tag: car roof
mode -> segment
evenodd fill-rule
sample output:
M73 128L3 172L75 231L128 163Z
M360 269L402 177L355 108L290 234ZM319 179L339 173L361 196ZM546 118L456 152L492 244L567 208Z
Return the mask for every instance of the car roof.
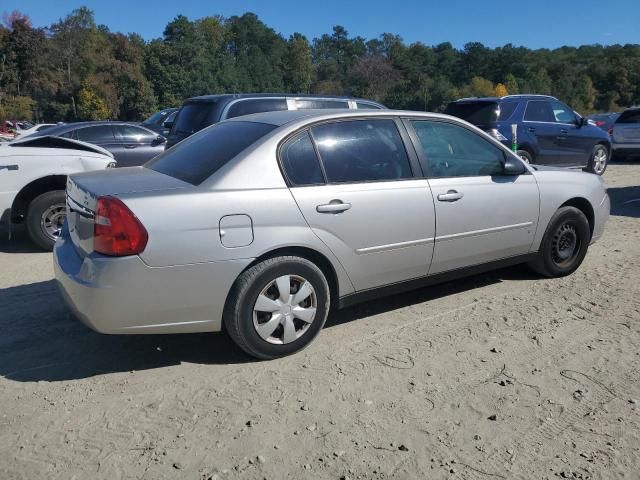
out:
M406 111L402 110L376 109L369 110L363 109L303 109L301 110L284 110L258 113L236 117L224 121L227 122L240 121L251 122L264 123L278 126L282 126L300 121L307 121L309 122L333 119L361 117L383 117L418 116L428 118L453 119L459 123L460 119L448 115L429 112Z
M345 100L362 101L381 105L380 103L372 100L362 98L347 96L342 96L318 94L303 94L281 93L238 93L234 94L219 94L205 95L188 98L184 103L193 102L211 102L223 100L224 101L229 101L237 99L250 98L282 98L286 97L291 98L309 98L326 99Z
M558 100L554 97L549 95L527 94L516 94L512 95L508 95L500 97L470 97L458 99L450 103L459 103L481 102L494 103L502 101L517 100L519 99L524 100L533 100L537 99Z

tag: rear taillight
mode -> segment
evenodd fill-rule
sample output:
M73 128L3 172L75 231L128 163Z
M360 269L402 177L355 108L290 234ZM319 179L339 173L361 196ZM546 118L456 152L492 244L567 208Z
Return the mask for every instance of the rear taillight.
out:
M110 196L98 197L95 216L94 231L94 250L105 255L116 256L122 256L138 254L142 252L146 246L148 239L147 231L138 219L120 199Z
M596 121L595 124L596 122L596 126L600 127L606 123L605 121Z

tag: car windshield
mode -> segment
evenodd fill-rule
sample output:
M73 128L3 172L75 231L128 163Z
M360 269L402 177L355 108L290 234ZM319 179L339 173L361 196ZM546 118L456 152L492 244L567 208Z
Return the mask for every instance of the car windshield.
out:
M166 151L148 162L145 167L150 169L195 185L199 185L241 152L277 127L275 125L255 122L230 121L221 123L188 138L177 146Z
M192 103L187 103L182 106L177 116L177 120L175 126L175 132L191 134L196 132L207 126L206 122L209 113L213 107L213 102L194 102Z
M463 119L475 125L488 125L498 120L498 104L494 102L486 102L454 102L449 104L445 110L444 113Z
M621 124L640 123L640 109L636 109L632 110L627 110L623 112L617 120L616 123Z
M159 124L163 122L164 122L167 117L172 112L168 111L164 110L165 111L160 111L155 113L142 122L143 125L152 125Z

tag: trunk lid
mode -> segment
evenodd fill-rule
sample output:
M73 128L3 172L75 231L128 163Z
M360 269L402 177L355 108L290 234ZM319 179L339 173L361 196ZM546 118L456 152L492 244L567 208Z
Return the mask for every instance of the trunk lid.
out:
M67 224L72 242L80 255L85 256L93 252L94 221L97 199L103 195L120 196L128 194L172 190L184 188L193 188L193 186L178 179L141 167L132 167L83 173L69 176L67 182L66 196L67 206Z

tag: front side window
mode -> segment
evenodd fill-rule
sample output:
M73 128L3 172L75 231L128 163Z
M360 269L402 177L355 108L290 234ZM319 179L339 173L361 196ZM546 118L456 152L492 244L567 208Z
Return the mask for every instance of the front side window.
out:
M114 142L114 136L112 128L110 125L100 125L102 126L96 126L83 128L76 130L77 139L88 143L99 143Z
M299 109L349 109L348 101L332 100L327 100L306 98L296 100L296 107Z
M554 117L554 121L557 123L576 123L576 116L574 112L570 108L563 104L559 102L552 102L551 105Z
M288 109L286 99L266 98L262 99L254 99L242 100L232 104L227 113L226 118L230 118L257 113L286 110Z
M195 185L200 184L245 149L276 128L275 125L253 122L232 121L221 123L188 138L175 147L168 150L146 163L145 167L150 169Z
M501 149L479 135L460 126L443 122L416 120L411 122L426 157L429 178L454 177L490 176L503 174L504 153Z
M379 181L390 181L411 178L412 172L406 150L400 134L394 121L389 119L372 119L329 123L312 128L311 132L322 161L328 182L333 183Z
M295 186L315 185L324 183L324 177L312 142L308 132L305 132L287 141L282 147L280 153L280 157L282 165L290 182Z
M556 121L554 113L551 107L551 103L548 101L529 101L526 110L524 118L525 121L536 122L554 122Z

